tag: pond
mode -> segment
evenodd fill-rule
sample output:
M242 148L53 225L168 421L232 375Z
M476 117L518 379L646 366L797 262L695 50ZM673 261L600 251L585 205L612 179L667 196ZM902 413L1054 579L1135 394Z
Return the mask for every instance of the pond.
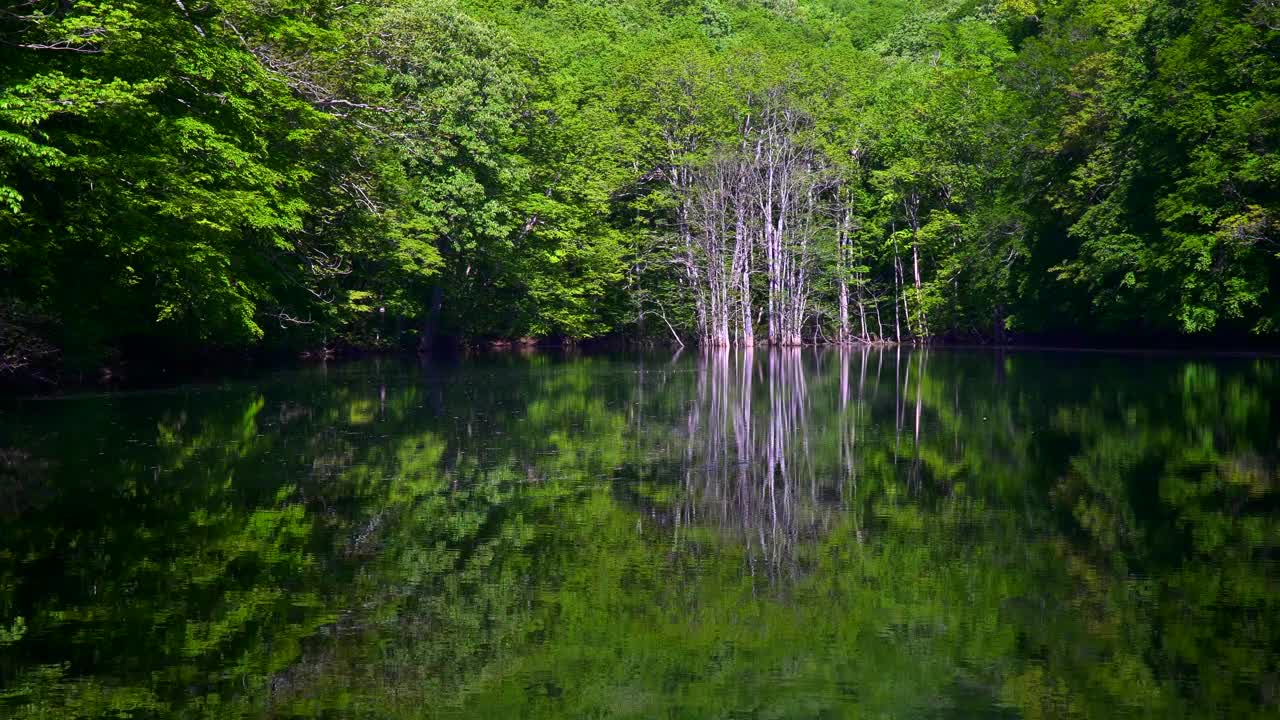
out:
M887 348L626 355L513 354L426 365L383 358L158 391L80 395L10 402L0 416L0 716L15 718L859 718L1280 718L1280 361L1268 358Z

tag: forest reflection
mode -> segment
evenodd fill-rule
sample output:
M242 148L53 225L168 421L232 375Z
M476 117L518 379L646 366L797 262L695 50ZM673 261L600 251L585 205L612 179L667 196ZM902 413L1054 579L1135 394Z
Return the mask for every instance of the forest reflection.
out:
M1280 450L1280 367L1272 360L869 349L689 352L678 357L496 356L453 367L363 363L263 377L252 383L33 402L6 411L0 429L0 715L8 717L685 717L756 716L1270 717L1280 710Z
M860 521L865 513L850 513L858 496L858 480L868 464L862 454L866 443L885 443L878 450L890 451L893 480L906 492L918 494L922 489L921 436L929 352L865 347L830 349L813 354L796 348L768 351L716 349L698 355L696 398L688 412L681 503L673 512L677 535L681 524L708 523L735 533L750 550L751 569L794 576L801 569L793 564L796 546L815 541L842 516ZM860 524L855 533L860 542L865 541L868 529ZM810 398L810 376L820 390Z

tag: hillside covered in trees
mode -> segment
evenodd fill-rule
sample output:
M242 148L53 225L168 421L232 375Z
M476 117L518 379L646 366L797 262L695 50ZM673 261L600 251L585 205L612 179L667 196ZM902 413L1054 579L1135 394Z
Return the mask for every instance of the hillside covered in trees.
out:
M94 368L137 353L215 348L424 347L438 341L623 336L708 344L957 340L1004 341L1011 337L1274 336L1280 329L1280 3L1271 0L541 0L17 0L0 9L0 373L40 375Z

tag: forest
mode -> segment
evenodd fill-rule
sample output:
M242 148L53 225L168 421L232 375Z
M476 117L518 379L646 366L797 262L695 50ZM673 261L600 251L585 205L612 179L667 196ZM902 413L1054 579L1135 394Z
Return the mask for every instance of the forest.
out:
M447 344L619 338L684 345L1012 342L1025 339L1275 338L1280 331L1280 97L1280 1L1251 0L13 0L0 10L0 375L52 380L154 354L420 349Z

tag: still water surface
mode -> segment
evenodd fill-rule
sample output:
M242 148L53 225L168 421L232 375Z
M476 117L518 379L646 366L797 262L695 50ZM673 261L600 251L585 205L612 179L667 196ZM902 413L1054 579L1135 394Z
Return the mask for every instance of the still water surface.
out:
M829 350L669 356L497 356L446 366L381 361L312 368L211 386L25 401L0 414L0 717L351 718L1280 718L1280 361L1084 354Z

